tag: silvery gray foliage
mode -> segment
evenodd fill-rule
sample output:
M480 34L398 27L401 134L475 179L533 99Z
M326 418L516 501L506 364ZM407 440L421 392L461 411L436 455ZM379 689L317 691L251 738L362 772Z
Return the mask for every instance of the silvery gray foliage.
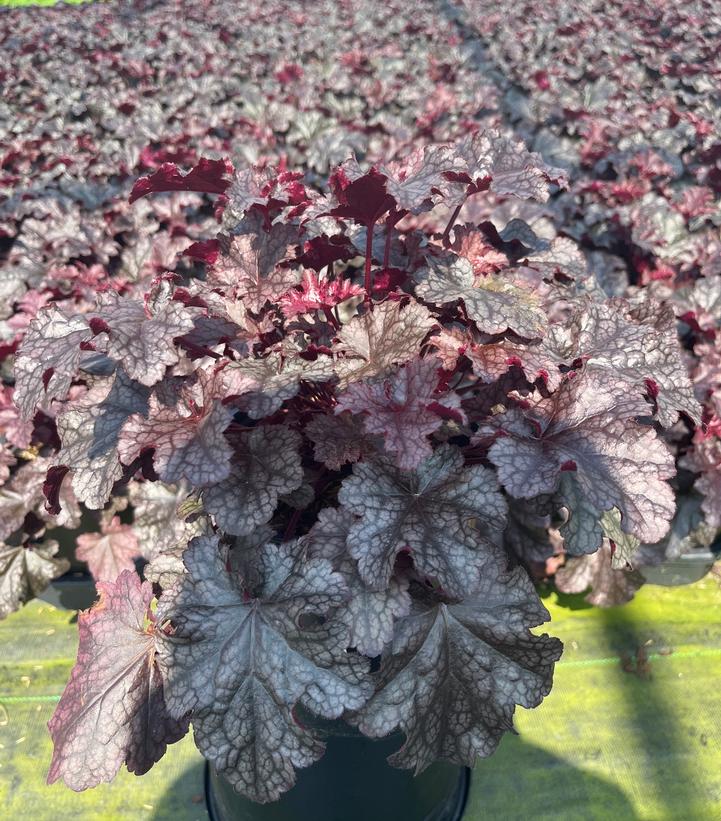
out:
M11 545L0 542L0 617L4 618L11 612L19 608L21 604L33 598L44 590L52 579L69 569L70 565L66 559L56 557L59 545L56 541L48 540L33 546Z
M444 257L428 258L428 267L415 274L417 282L416 293L423 299L439 305L462 300L468 314L480 331L490 334L503 333L509 329L526 338L542 337L545 326L545 315L538 305L536 296L516 286L508 278L491 275L475 277L470 260L447 253Z
M546 620L548 616L525 572L519 568L508 573L498 555L490 552L484 555L481 579L475 593L457 604L416 604L410 614L398 621L393 639L393 651L383 662L376 692L357 717L360 729L369 736L383 736L400 726L406 737L405 745L390 758L392 764L420 771L439 758L471 766L479 755L486 756L493 752L504 732L511 729L515 706L535 707L550 690L554 662L559 658L563 647L558 639L531 634L530 629Z
M383 589L390 581L398 552L409 550L418 571L436 579L450 597L461 598L476 589L480 582L486 552L494 550L500 543L505 523L507 507L493 472L480 465L464 468L461 450L451 445L443 445L412 471L399 470L388 458L358 463L353 467L353 475L345 480L338 496L341 506L357 516L348 533L347 548L358 563L361 576L371 588Z
M255 429L239 436L235 446L234 459L229 476L221 482L210 486L203 493L203 507L213 515L217 525L226 532L238 536L248 535L259 526L270 520L277 506L279 497L297 489L302 484L303 474L300 456L298 450L302 441L299 434L286 428L269 426Z
M333 619L310 630L299 627L302 617L327 616L344 601L348 591L341 575L334 572L329 561L315 558L297 565L285 555L282 547L268 545L263 556L263 578L255 599L244 593L239 581L227 572L215 538L202 537L193 541L183 557L188 573L162 602L159 617L172 619L175 629L160 646L160 657L165 676L169 711L178 718L192 710L195 740L199 748L231 782L256 801L274 800L295 782L293 766L307 766L322 755L323 744L296 721L292 710L299 704L324 718L337 718L347 709L358 709L370 694L362 659L347 652L347 630Z
M72 485L78 499L91 509L101 509L110 497L114 483L122 477L123 469L118 457L117 444L120 430L128 417L135 413L146 416L149 392L147 387L132 380L119 365L114 375L98 381L83 398L58 416L57 427L62 446L55 460L58 465L64 465L70 469Z

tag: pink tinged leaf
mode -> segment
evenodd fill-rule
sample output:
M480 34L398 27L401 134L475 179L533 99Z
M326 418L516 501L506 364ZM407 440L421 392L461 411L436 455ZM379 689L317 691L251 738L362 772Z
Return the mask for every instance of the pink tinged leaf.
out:
M91 339L93 334L85 317L78 315L68 317L58 308L54 306L40 312L30 325L14 363L15 387L13 398L24 420L32 418L38 405L55 398L60 400L66 396L77 370L82 353L81 344Z
M338 335L338 343L333 350L343 355L336 362L335 369L338 377L340 389L346 389L352 382L384 376L394 365L414 359L419 355L422 342L435 325L435 321L428 310L415 301L411 301L405 308L397 300L374 304L373 310L352 318L342 329Z
M372 689L366 679L366 663L346 651L348 636L345 626L329 618L315 627L300 631L297 624L303 615L325 616L344 601L348 592L341 575L335 573L327 559L313 559L294 566L284 546L267 546L261 562L263 580L261 597L253 599L236 586L235 580L228 572L216 537L195 538L183 556L188 571L160 602L159 618L173 620L174 635L163 637L160 653L170 712L179 717L192 710L195 741L203 755L241 792L259 803L275 800L295 782L294 767L306 767L321 756L325 746L293 716L297 704L325 718L337 718L347 709L359 709Z
M563 376L559 368L564 361L543 339L537 344L525 345L507 340L501 342L483 345L470 344L464 353L472 363L474 373L485 382L494 382L515 366L521 369L530 383L540 379L553 391L559 387Z
M10 468L14 466L17 462L15 455L14 448L9 442L3 442L0 446L0 485L4 484L8 479L10 475Z
M40 594L50 582L70 569L70 564L65 558L55 558L59 547L57 542L50 540L37 544L11 546L0 542L0 619L19 609L21 605Z
M449 329L443 327L439 333L434 335L430 341L434 348L444 370L451 372L455 369L461 356L465 355L473 343L473 339L470 330L453 327Z
M366 414L363 419L364 428L368 434L384 435L386 451L393 455L397 465L403 469L410 470L416 467L433 452L428 437L442 425L443 420L438 411L442 408L460 410L460 398L455 394L435 395L439 380L439 362L435 357L413 360L382 381L373 383L353 383L338 399L336 413L347 411Z
M560 640L544 635L535 635L529 630L549 618L523 568L505 571L505 558L485 553L480 585L476 594L454 605L441 604L425 610L418 607L409 617L398 620L391 652L384 657L375 694L357 716L360 730L371 737L383 737L398 728L406 735L404 746L388 759L392 765L420 772L439 758L472 767L477 758L492 755L505 731L512 731L515 706L536 707L551 689L554 665L563 651Z
M266 204L268 197L268 189L272 172L269 168L261 170L253 167L235 171L226 194L228 202L223 214L223 224L225 229L233 229L253 206Z
M17 407L13 402L13 388L8 386L0 386L0 433L9 444L21 449L27 448L31 443L33 431L33 424L31 420L22 420Z
M588 275L588 264L584 255L575 241L565 237L557 237L552 240L549 248L537 252L526 257L521 260L522 265L539 272L545 277L552 279L558 274L583 282Z
M279 496L295 491L303 482L303 472L299 450L301 443L300 434L286 428L274 426L257 427L249 433L241 435L234 444L231 473L226 479L205 489L203 493L203 504L205 509L212 514L219 528L236 536L248 535L259 526L270 520L278 503Z
M80 512L78 503L69 487L69 483L62 482L67 469L62 468L57 477L54 500L61 509L59 514L51 514L44 507L45 500L44 491L51 464L50 458L41 456L23 464L16 470L7 484L0 489L0 539L6 539L23 525L24 518L29 511L33 511L39 518L56 526L76 527L79 522Z
M678 299L684 310L701 330L710 331L721 327L721 254L717 254L715 261L719 270L710 271L704 278L698 279L694 282L692 291L683 299Z
M328 308L332 308L350 298L361 295L363 291L361 287L348 280L335 280L330 281L318 275L313 271L307 269L303 274L303 279L299 288L292 289L279 299L279 303L286 318L291 319L301 314Z
M443 444L413 472L400 470L387 458L354 464L352 476L344 480L338 497L342 506L359 517L350 530L347 543L350 553L357 561L362 580L373 590L385 589L391 576L396 557L402 550L409 550L418 571L438 581L449 595L461 597L474 591L480 583L480 574L488 553L499 548L506 521L507 508L492 471L482 466L463 467L463 458L459 448Z
M121 429L118 444L118 454L123 464L129 464L147 450L154 449L153 465L161 480L170 484L186 479L191 485L202 486L220 482L229 475L232 450L223 434L234 412L216 400L208 399L202 407L188 407L181 404L171 408L162 406L154 394L150 399L148 418L136 413L128 418Z
M601 512L617 507L621 511L624 531L650 543L658 541L667 531L675 509L673 492L665 480L674 476L674 458L652 428L633 421L633 417L648 414L648 404L628 392L627 385L610 383L605 375L591 371L583 371L566 380L550 398L538 400L522 414L514 409L496 417L493 422L508 435L497 439L489 450L489 458L497 468L500 482L513 497L528 498L556 491L563 464L573 459L577 471L565 473L578 487L585 500Z
M192 168L187 174L183 175L174 163L167 162L162 164L153 174L139 179L135 182L129 200L130 204L151 193L175 191L188 191L223 194L230 184L228 177L233 173L233 166L228 159L212 160L201 158L197 165Z
M508 328L524 338L542 337L549 320L532 293L516 286L503 274L475 277L471 261L448 253L439 257L427 257L427 266L414 274L417 283L416 294L425 301L440 306L462 300L468 314L480 330L491 334L504 333Z
M590 555L569 559L566 563L555 575L555 582L559 590L566 593L581 593L589 590L586 600L591 604L602 607L609 607L624 604L631 600L645 581L639 572L612 568L612 551L608 541L604 541L601 549Z
M457 182L447 184L446 202L451 206L464 202L465 194L458 183L470 185L477 190L483 190L488 187L497 194L534 199L544 203L549 197L549 182L563 187L568 183L563 170L545 165L539 154L527 151L522 142L510 139L493 130L486 130L467 137L453 148L455 157L453 172L446 177Z
M482 232L472 225L455 226L454 233L454 240L450 247L458 256L467 259L471 264L475 276L492 274L509 267L509 261L505 254L496 250L493 246L488 243Z
M609 378L622 379L636 386L639 393L648 392L655 401L660 423L667 427L677 420L679 411L686 413L696 424L700 424L700 407L697 401L681 355L674 314L670 307L649 301L635 306L625 300L617 298L607 303L589 302L584 310L571 325L575 333L574 354L586 362L587 368L606 373Z
M706 439L700 438L697 433L694 443L694 447L681 459L680 464L687 469L699 474L696 479L694 487L702 494L703 498L701 507L708 523L712 527L721 528L721 439L713 436Z
M100 600L93 608L79 615L79 646L77 660L69 682L48 725L54 744L53 758L48 776L48 784L60 778L73 790L80 791L113 779L124 761L130 771L142 776L164 754L167 746L183 737L188 729L187 717L172 718L166 709L163 684L156 660L156 626L149 610L153 595L150 583L142 583L135 572L125 570L115 582L99 582Z
M118 368L114 377L97 383L80 399L68 407L57 419L57 427L62 446L55 459L55 464L65 466L71 470L72 486L79 500L92 509L101 509L110 496L114 483L121 478L123 471L118 455L117 448L119 433L126 420L133 414L147 416L149 389L131 380L122 369Z
M105 581L114 582L123 570L135 571L134 559L140 555L138 540L130 525L122 524L116 515L110 522L101 526L101 533L84 533L77 536L76 558L87 563L93 578L97 581Z
M220 235L220 254L208 272L208 283L230 289L235 296L241 298L248 309L257 313L268 301L275 302L300 281L301 273L297 269L280 266L281 262L293 254L293 248L298 242L298 231L296 226L280 224L271 226L270 232L264 228L262 217L256 212L243 220L230 236Z
M149 387L160 381L165 375L167 367L176 364L179 359L179 350L174 341L178 337L190 331L194 325L193 313L179 302L168 300L156 305L152 311L141 300L121 295L113 291L106 291L99 296L96 317L101 320L108 335L105 351L109 357L118 362L131 378Z

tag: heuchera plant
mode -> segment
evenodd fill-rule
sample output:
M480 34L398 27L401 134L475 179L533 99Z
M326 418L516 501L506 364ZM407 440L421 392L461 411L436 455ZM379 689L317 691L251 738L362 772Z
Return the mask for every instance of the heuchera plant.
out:
M185 175L169 163L136 184L131 200L167 190L216 192L221 231L188 251L206 262L205 278L156 277L144 295L102 291L93 310L76 315L57 307L38 312L18 353L14 399L28 419L46 402L64 402L57 426L62 443L44 490L59 507L66 484L100 502L126 484L137 527L155 534L144 582L129 568L112 578L135 547L119 519L108 519L103 537L86 538L81 547L101 578L99 603L80 616L80 648L72 677L49 725L56 747L49 775L79 791L113 777L121 765L143 774L191 724L201 753L240 791L257 801L274 801L294 783L294 768L308 766L324 753L312 717L344 718L372 738L400 730L406 741L389 763L419 772L438 758L468 765L493 752L518 706L535 707L549 691L562 643L531 631L548 617L522 564L534 550L529 522L554 517L567 554L578 557L608 548L617 567L632 563L635 546L664 538L674 514L673 456L656 431L701 414L678 347L673 313L643 292L628 300L589 287L585 258L570 239L541 240L525 222L454 224L467 200L482 192L543 201L565 177L522 146L494 132L480 132L454 145L429 145L401 160L364 169L352 158L335 169L323 194L308 188L300 174L263 167L234 171L228 161L203 161ZM433 232L429 212L445 214L445 230Z
M713 79L718 70L718 23L707 0L659 6L649 15L645 4L628 5L611 0L600 9L587 2L546 4L542 9L526 4L520 17L516 3L477 1L457 7L457 23L476 32L514 130L534 149L569 173L569 187L550 203L556 230L581 242L596 274L596 284L609 295L631 297L643 288L666 306L676 317L686 365L703 410L703 426L672 425L663 436L676 457L678 510L674 526L661 543L636 549L634 566L643 568L698 551L707 554L721 526L721 250L721 121L718 89ZM609 544L598 555L569 559L553 578L557 587L570 593L592 588L588 601L606 606L628 601L643 581L643 575L611 568ZM564 543L556 535L552 549L557 554L544 565L543 551L537 551L535 572L546 575L559 565Z

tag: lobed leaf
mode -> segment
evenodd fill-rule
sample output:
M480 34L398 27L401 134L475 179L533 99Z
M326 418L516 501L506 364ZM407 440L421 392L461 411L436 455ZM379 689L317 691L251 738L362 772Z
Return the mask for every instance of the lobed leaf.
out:
M142 776L163 755L168 745L182 738L188 730L188 719L183 716L174 719L167 712L162 681L156 659L157 628L149 610L153 595L150 582L141 583L134 571L125 570L115 582L99 582L100 600L89 610L81 613L78 620L80 637L77 660L65 690L48 725L55 748L47 780L50 784L61 778L72 790L81 791L114 778L124 761L130 771Z

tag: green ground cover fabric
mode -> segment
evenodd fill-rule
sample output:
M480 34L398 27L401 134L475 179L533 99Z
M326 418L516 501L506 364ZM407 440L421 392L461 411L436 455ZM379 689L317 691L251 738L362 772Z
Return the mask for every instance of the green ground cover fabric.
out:
M644 587L630 605L605 611L584 606L582 597L545 598L554 619L549 630L562 639L567 649L557 668L553 692L538 710L518 712L518 736L506 736L495 756L476 765L465 821L546 819L565 820L721 821L721 586L713 575L692 586L682 588ZM35 601L0 624L0 802L4 818L38 821L205 821L201 759L189 737L170 748L165 758L147 775L139 779L123 771L113 783L77 795L60 784L44 786L52 747L45 727L73 663L77 638L74 614Z

